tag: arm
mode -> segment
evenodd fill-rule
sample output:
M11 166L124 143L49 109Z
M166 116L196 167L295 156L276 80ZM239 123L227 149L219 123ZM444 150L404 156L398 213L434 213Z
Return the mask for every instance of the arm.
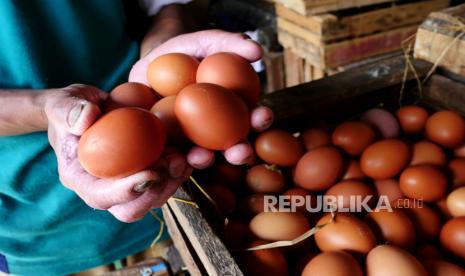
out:
M14 90L0 89L0 136L8 136L40 131L45 131L47 128L47 119L44 113L44 97L42 96L45 91L31 90Z
M193 20L187 12L185 12L185 5L173 4L163 7L159 13L151 18L151 22L146 34L141 43L140 52L141 58L147 54L152 50L171 38L194 29L194 25Z

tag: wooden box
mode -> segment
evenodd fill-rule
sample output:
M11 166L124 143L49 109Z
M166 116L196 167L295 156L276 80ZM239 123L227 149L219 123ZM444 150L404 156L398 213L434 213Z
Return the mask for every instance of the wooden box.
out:
M416 58L423 59L434 63L438 62L441 67L459 75L465 76L465 4L453 7L437 12L430 14L426 20L421 25L417 32L414 50L414 54Z
M274 110L276 118L275 126L295 130L305 125L311 117L334 119L347 118L383 103L387 106L393 108L398 108L400 88L403 80L405 61L402 57L396 57L379 63L352 69L326 78L285 89L267 95L260 101ZM242 271L233 259L231 254L216 234L222 231L215 231L213 225L222 225L221 222L207 222L206 217L201 210L191 205L175 200L171 198L163 208L166 221L174 242L192 275L216 275L220 276L233 275L243 275ZM415 102L438 109L447 108L465 115L465 85L447 78L441 75L435 74L424 84L422 98L418 92L413 74L409 73L406 77L406 82L403 103ZM413 64L419 77L423 78L431 68L432 64L428 62L419 60L412 60ZM175 197L188 200L193 200L189 187L185 185L176 192ZM196 198L197 202L203 198Z
M277 0L274 2L278 2L286 7L300 14L305 15L309 15L327 12L360 7L382 3L393 2L397 0Z
M288 48L303 58L310 64L323 70L327 70L400 49L403 41L415 34L420 22L424 20L430 12L449 6L449 0L427 0L403 4L373 7L367 10L362 9L340 14L329 13L317 15L303 16L279 4L276 5L277 17L278 39L284 48Z

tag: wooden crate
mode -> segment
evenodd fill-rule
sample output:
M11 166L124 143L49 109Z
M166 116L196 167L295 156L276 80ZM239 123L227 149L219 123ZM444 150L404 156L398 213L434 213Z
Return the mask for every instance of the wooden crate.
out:
M375 10L340 16L333 14L326 14L311 16L302 16L278 4L276 7L278 16L277 20L278 38L283 47L289 48L312 65L324 70L331 69L375 56L391 52L400 49L403 41L412 36L416 31L420 22L432 11L448 6L450 0L428 0L394 6L386 7Z
M403 79L405 65L405 60L400 56L374 64L352 69L326 78L285 89L269 94L262 98L261 103L269 107L274 111L276 119L275 126L293 130L303 126L313 117L333 119L347 118L378 105L382 102L394 108L398 107L400 87ZM200 210L191 205L170 199L163 209L169 219L168 226L171 233L177 233L173 238L176 244L181 244L180 252L184 257L186 262L192 269L192 275L243 275L227 248L216 235L211 225L216 225L206 221L205 216ZM406 90L404 94L404 103L415 102L438 109L446 108L465 115L465 85L435 73L424 85L421 99L416 89L416 82L413 74L409 73L406 77ZM420 60L412 60L413 64L419 77L424 77L430 69L433 64ZM194 200L190 195L188 186L184 185L176 192L175 197L190 200Z
M465 4L449 8L441 11L432 13L421 25L417 33L414 50L414 54L416 58L423 59L434 63L438 60L440 67L465 77ZM462 26L460 31L456 28Z
M389 2L393 2L398 0L276 0L275 2L280 2L283 6L303 15L311 15L320 13L324 13L332 11L336 11L345 9L354 8L372 5Z

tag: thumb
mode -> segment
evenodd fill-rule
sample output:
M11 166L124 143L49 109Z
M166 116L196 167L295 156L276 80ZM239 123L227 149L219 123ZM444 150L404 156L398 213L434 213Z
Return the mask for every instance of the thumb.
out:
M64 97L53 104L46 112L50 123L55 125L59 129L64 130L72 134L80 136L97 120L101 113L100 108L95 104L86 100L75 97Z

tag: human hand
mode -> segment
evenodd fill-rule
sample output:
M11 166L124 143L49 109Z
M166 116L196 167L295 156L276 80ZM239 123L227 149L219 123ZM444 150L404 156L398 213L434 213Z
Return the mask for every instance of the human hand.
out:
M64 186L72 190L92 208L109 211L118 219L124 222L132 222L142 218L151 209L163 205L179 186L190 174L192 170L187 164L184 156L171 149L166 149L159 161L151 168L123 178L113 179L100 179L87 173L81 165L77 156L77 149L80 136L97 120L101 113L99 106L108 95L97 88L87 85L75 84L64 88L52 90L45 93L44 112L48 120L48 133L49 141L57 156L59 177Z
M154 59L161 55L169 53L183 53L201 59L218 52L232 52L237 54L252 62L262 58L262 49L259 44L249 39L246 35L237 33L231 33L219 30L207 30L178 36L171 39L151 51L134 65L130 73L129 78L129 82L139 82L149 86L146 74L149 65ZM251 145L244 141L224 151L225 158L229 163L237 165L247 163L253 156L253 149ZM214 161L214 153L209 150L196 146L191 149L187 155L187 160L191 166L201 169L206 168L212 165ZM250 122L253 130L258 131L262 131L268 128L273 122L273 112L268 108L262 106L252 110Z

